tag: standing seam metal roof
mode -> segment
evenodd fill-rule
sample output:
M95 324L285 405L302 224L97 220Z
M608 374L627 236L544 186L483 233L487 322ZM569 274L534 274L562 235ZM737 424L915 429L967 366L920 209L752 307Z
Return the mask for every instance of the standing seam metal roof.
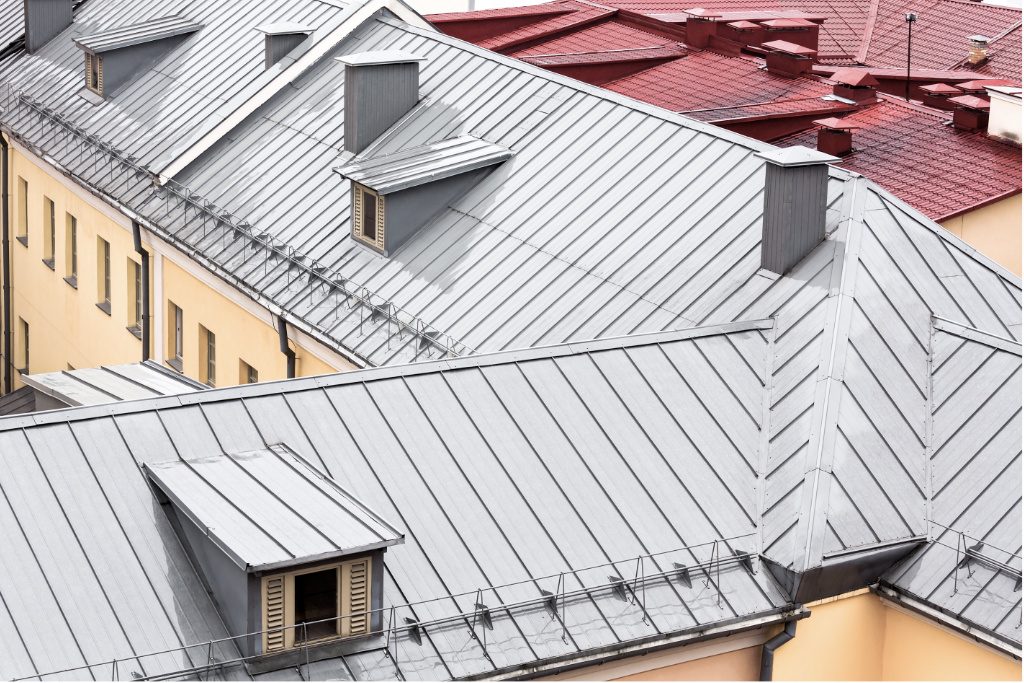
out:
M190 20L182 16L168 16L149 20L144 22L116 28L76 38L74 42L82 48L95 53L105 52L196 32L202 28L202 24Z

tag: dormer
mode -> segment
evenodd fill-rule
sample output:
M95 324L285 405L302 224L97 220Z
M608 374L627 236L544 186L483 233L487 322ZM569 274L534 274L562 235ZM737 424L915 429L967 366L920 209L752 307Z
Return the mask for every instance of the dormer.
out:
M245 655L287 655L291 651L374 635L381 630L383 591L383 552L390 546L405 541L402 534L344 489L315 470L286 445L278 444L262 450L148 464L143 466L183 545L187 548L232 635L237 636Z
M163 57L197 31L202 28L200 24L179 16L171 16L116 28L78 38L74 41L85 54L85 82L87 90L101 97L106 97L131 80L140 72Z
M464 194L495 166L512 157L510 149L470 136L462 136L390 154L354 158L347 164L335 169L341 175L351 181L352 236L357 242L386 256L396 250L453 201Z

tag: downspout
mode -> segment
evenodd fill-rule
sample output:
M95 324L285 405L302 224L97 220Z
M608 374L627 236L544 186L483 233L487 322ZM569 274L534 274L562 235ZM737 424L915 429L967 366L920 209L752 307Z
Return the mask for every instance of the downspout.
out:
M287 363L286 366L286 377L290 379L295 377L296 355L294 351L290 349L287 330L287 323L283 316L278 316L278 328L280 347L281 352L285 355Z
M773 668L775 651L783 645L791 640L795 637L796 629L796 620L785 622L784 630L770 639L763 645L761 661L760 676L759 680L764 681L769 681L773 680Z
M0 133L0 147L3 184L0 202L3 214L2 221L2 267L3 273L2 284L3 328L3 357L4 361L3 374L3 394L12 392L12 380L13 370L11 332L12 325L11 318L11 277L9 201L9 146L5 136Z
M150 330L151 326L150 303L150 296L149 292L150 286L150 254L142 247L141 228L139 222L132 220L132 228L135 251L141 256L141 288L142 310L141 314L142 354L142 362L148 361L150 357Z

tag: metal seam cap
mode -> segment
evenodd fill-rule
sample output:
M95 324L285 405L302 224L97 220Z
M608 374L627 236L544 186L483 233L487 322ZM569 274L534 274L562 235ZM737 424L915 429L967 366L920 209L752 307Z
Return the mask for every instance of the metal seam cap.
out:
M117 28L77 38L73 41L84 50L95 53L101 53L182 35L193 33L201 29L204 25L180 16L171 16Z

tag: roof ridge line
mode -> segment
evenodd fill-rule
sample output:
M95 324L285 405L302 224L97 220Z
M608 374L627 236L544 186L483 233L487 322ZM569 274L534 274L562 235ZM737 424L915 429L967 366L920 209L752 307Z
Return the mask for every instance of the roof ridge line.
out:
M0 418L0 432L57 423L65 423L193 405L327 388L353 383L362 383L462 369L485 367L534 360L578 355L608 350L623 349L768 329L775 327L774 319L750 319L738 321L635 335L625 335L594 340L571 341L542 346L482 353L454 358L375 367L323 375L279 380L173 395L122 401L115 403L48 411Z
M871 0L868 10L868 15L865 24L865 28L861 42L854 56L855 61L862 64L866 62L867 56L877 20L879 0Z

